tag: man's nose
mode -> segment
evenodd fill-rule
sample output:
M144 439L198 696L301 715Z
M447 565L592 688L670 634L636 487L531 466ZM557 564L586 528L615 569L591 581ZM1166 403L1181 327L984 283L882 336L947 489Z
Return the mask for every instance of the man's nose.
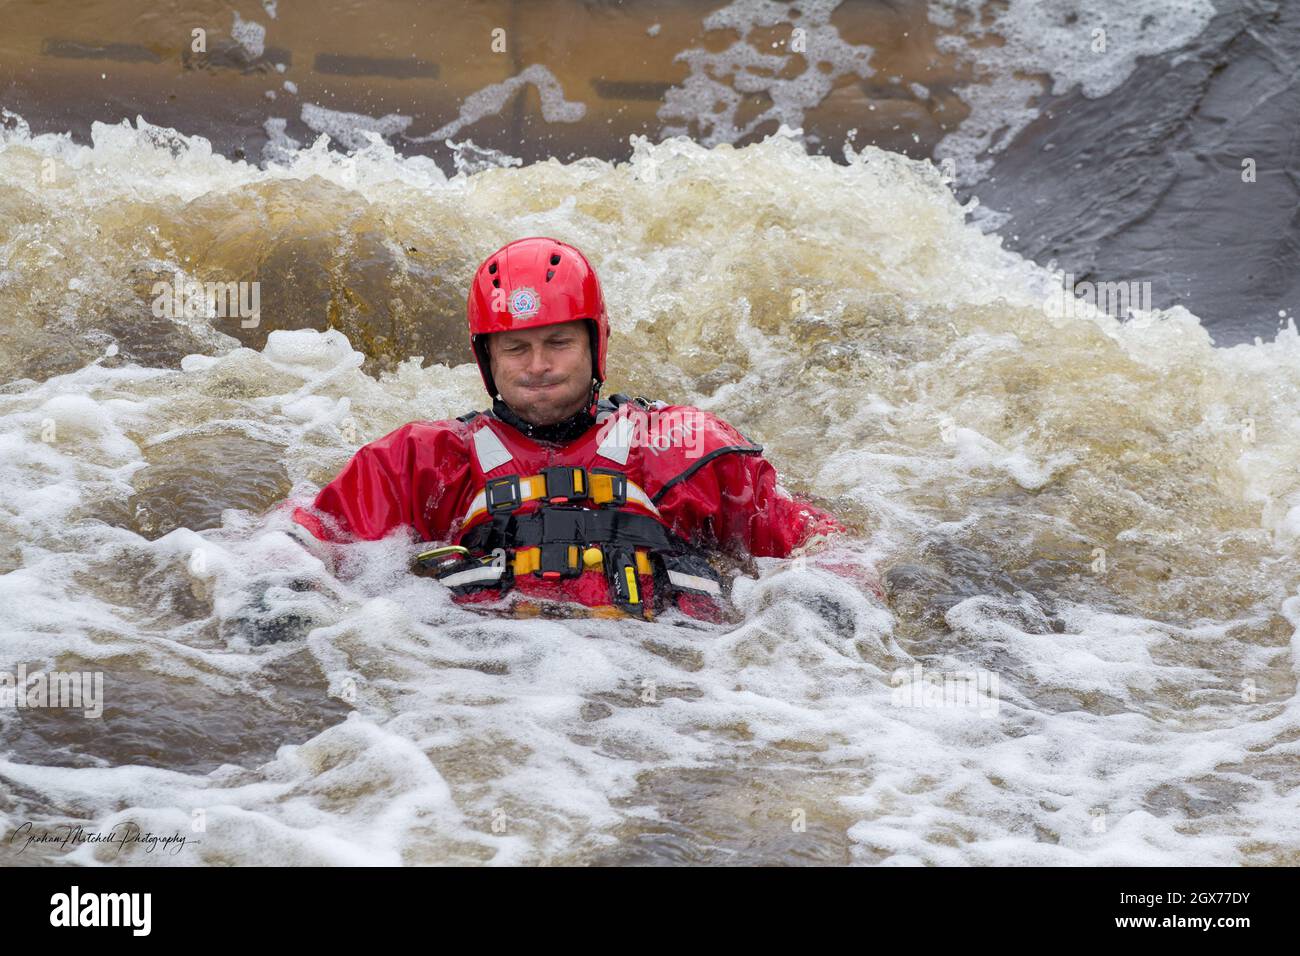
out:
M539 347L530 349L528 356L527 371L532 376L536 376L541 375L549 371L551 364L549 352L544 348Z

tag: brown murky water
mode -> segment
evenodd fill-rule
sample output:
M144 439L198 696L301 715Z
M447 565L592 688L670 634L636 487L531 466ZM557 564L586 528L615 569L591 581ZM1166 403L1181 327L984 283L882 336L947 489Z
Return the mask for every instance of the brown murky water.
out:
M1101 312L1068 315L1045 303L1055 278L976 229L934 167L868 147L830 163L812 144L756 127L743 146L637 141L628 161L507 163L452 177L390 136L351 151L303 148L264 168L211 153L204 142L153 126L97 126L89 146L39 133L62 115L37 99L43 116L9 117L0 150L0 593L0 668L102 673L104 714L90 720L71 708L0 708L2 827L129 824L194 840L173 857L100 845L65 851L0 844L0 863L880 863L1291 864L1298 862L1295 653L1300 525L1300 337L1216 350L1195 318L1175 309L1121 323ZM410 420L450 417L485 403L462 331L465 282L482 255L515 235L551 233L586 250L602 277L613 320L611 388L710 408L764 444L790 488L822 498L860 530L838 556L879 566L891 591L883 606L820 567L766 559L732 567L737 621L721 627L561 618L497 619L455 606L435 582L406 574L406 542L360 544L339 580L290 542L269 507L329 480L357 447ZM235 117L284 76L308 90L303 66L378 93L438 85L446 100L338 101L333 110L409 115L412 138L448 121L468 94L518 73L487 58L419 56L397 42L425 29L465 51L498 10L485 3L456 23L361 21L361 8L315 22L285 5L250 62L214 43L205 61L181 55L190 20L15 17L3 67L84 70L107 59L162 99L202 88ZM639 64L629 49L688 48L683 16L666 4L647 10L597 5L570 19L611 62L550 64L570 101L582 75L609 83L676 82L671 56ZM846 42L870 35L880 75L926 58L926 32L884 43L915 14L874 4L838 7L832 18ZM260 283L259 317L164 314L156 288L184 281ZM958 701L907 694L917 665L929 676L978 675L978 694ZM638 87L592 85L622 107L620 136L663 101ZM249 646L243 624L255 619L305 633L284 643ZM826 138L856 101L807 114ZM516 25L523 68L541 31ZM533 19L562 6L540 4L499 9ZM491 138L475 142L519 156L518 140ZM605 29L630 38L628 51L595 39ZM829 98L868 95L859 76Z

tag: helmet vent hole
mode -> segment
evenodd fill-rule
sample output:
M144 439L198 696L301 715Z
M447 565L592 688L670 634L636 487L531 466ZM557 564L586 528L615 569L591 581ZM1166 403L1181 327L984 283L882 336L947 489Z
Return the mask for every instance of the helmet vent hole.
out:
M495 288L500 288L500 278L493 278L492 282Z
M495 275L497 271L497 264L494 262L489 265L488 274Z
M550 263L552 266L560 264L560 255L557 253L553 253L550 258Z
M555 269L551 269L547 271L546 277L546 281L550 282L555 273Z

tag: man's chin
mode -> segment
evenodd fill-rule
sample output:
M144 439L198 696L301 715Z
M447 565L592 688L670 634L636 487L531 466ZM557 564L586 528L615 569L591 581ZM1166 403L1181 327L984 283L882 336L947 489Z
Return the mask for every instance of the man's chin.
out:
M559 406L549 402L545 403L536 402L515 404L507 401L513 411L529 424L537 426L547 426L557 424L582 409L569 410L571 405Z
M556 424L568 416L550 411L544 412L534 409L515 409L516 413L530 424L537 426L548 426Z

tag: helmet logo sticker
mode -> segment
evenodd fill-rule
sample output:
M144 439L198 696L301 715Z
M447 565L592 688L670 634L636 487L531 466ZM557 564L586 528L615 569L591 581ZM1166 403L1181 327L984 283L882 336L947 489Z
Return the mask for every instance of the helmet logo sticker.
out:
M516 318L528 317L536 314L540 307L540 299L537 292L528 286L512 290L508 303L510 314Z

